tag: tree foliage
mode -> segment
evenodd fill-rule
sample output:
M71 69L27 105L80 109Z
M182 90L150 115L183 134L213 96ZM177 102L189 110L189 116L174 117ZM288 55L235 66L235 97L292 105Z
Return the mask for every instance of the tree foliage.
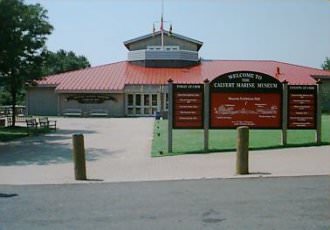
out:
M326 57L326 59L322 65L321 67L325 70L330 70L330 58L328 57Z
M42 73L40 66L42 66L45 59L45 55L46 49L45 44L47 37L51 32L53 28L48 22L47 11L38 4L26 4L21 0L0 0L0 75L4 89L8 90L11 96L13 115L13 127L15 124L15 107L17 98L17 94L21 91L24 86L25 82L31 81L40 77Z
M90 63L86 57L81 55L77 56L74 52L70 51L66 51L62 49L56 52L48 51L46 55L46 61L42 71L44 76L45 75L49 75L61 73L69 71L81 69L85 68L90 67Z

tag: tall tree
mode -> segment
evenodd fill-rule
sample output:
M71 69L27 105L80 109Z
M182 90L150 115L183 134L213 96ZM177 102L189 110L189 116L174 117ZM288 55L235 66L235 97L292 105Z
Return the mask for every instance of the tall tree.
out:
M328 57L326 57L326 59L322 65L321 67L325 70L330 70L330 58Z
M43 64L45 55L45 44L47 37L51 32L53 28L48 22L47 11L38 4L25 4L23 0L0 0L0 76L2 79L6 89L10 92L12 104L12 109L13 113L12 118L12 125L15 126L15 118L17 95L24 86L25 82L31 81L41 76L41 70L40 66Z
M79 55L79 56L74 53L75 52L62 50L55 52L48 51L46 57L46 61L42 71L44 76L45 75L49 75L61 73L69 71L81 69L86 68L91 66L88 60L85 56Z

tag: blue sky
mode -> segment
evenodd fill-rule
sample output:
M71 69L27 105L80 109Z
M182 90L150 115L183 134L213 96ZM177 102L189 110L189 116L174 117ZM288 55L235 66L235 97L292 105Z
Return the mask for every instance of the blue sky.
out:
M164 0L164 19L173 23L173 32L205 42L199 53L201 57L207 59L242 60L273 60L319 68L327 56L330 57L330 0L324 0L173 0ZM39 3L48 10L49 21L55 28L47 43L48 48L53 51L60 49L71 50L80 55L85 55L90 61L93 66L111 63L127 59L127 51L123 44L124 41L152 32L153 23L160 20L161 8L161 0L30 0L26 0L25 3ZM164 28L168 29L169 25Z

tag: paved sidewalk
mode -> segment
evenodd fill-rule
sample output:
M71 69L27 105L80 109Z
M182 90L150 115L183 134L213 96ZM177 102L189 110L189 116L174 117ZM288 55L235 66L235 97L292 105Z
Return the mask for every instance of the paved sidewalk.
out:
M108 182L137 181L193 179L208 178L222 178L284 176L330 175L330 146L282 149L278 150L250 151L250 176L235 176L235 153L224 153L198 154L167 157L151 158L150 153L154 118L57 118L59 130L44 136L29 137L8 143L0 143L0 184L48 184L81 183L74 180L73 167L71 156L72 134L77 133L83 133L85 137L85 145L88 159L87 166L88 183L101 181Z

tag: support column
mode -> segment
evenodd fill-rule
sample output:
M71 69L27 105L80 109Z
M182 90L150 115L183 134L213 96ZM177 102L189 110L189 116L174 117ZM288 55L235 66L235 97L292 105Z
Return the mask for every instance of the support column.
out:
M316 138L316 142L318 145L322 143L321 137L322 138L321 134L322 128L322 118L321 103L320 90L321 80L318 80L317 83L316 104Z
M281 140L283 146L287 145L287 135L288 117L288 83L289 82L285 81L283 83L282 103L282 131Z
M168 103L169 101L168 110L168 153L174 152L173 151L172 141L173 135L172 125L173 121L173 81L174 80L170 79L168 81Z
M209 80L207 79L205 80L204 81L204 109L203 107L204 113L204 152L208 152L209 150Z

